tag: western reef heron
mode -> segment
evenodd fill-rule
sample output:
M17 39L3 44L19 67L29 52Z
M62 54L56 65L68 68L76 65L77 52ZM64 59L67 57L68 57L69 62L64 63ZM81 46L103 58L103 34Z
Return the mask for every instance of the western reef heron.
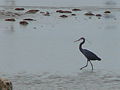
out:
M92 69L93 72L93 65L91 61L91 60L95 61L96 60L101 61L101 57L100 59L97 55L90 51L86 49L83 49L82 46L85 42L85 38L83 37L81 37L81 38L73 42L77 42L82 40L82 41L79 46L79 49L83 55L87 58L87 64L81 68L79 69L81 70L86 67L88 66L88 62L90 62Z

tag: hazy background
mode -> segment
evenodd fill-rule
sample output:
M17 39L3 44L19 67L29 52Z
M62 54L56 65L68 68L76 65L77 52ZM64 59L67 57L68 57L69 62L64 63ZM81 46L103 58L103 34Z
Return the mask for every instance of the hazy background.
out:
M107 6L105 5L110 6L118 6L119 8L120 2L119 0L73 0L75 1L71 0L1 0L0 3L0 5L5 5L11 2L15 4L16 6L20 5L18 6Z

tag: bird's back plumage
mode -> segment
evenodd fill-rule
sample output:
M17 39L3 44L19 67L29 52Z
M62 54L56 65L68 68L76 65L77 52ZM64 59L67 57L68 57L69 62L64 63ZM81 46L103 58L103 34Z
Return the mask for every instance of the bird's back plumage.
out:
M100 58L95 54L92 52L86 49L82 49L81 51L85 57L89 60L99 60L100 61L102 59Z

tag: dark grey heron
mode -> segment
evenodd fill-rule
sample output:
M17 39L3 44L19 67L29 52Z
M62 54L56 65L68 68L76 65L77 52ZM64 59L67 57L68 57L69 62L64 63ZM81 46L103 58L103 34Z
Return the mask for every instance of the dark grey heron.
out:
M81 37L81 38L73 42L81 41L82 39L82 41L79 46L79 49L82 53L87 59L87 64L81 68L79 69L81 70L86 67L88 66L88 62L90 62L92 69L93 71L93 63L92 65L91 60L96 60L101 61L101 57L100 59L97 55L90 51L86 49L83 49L82 46L85 42L85 38L83 37Z

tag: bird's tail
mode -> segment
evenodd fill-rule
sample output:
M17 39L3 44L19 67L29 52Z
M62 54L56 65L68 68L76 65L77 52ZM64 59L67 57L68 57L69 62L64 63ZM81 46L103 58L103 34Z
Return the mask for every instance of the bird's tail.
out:
M98 61L101 61L101 58L98 58Z

